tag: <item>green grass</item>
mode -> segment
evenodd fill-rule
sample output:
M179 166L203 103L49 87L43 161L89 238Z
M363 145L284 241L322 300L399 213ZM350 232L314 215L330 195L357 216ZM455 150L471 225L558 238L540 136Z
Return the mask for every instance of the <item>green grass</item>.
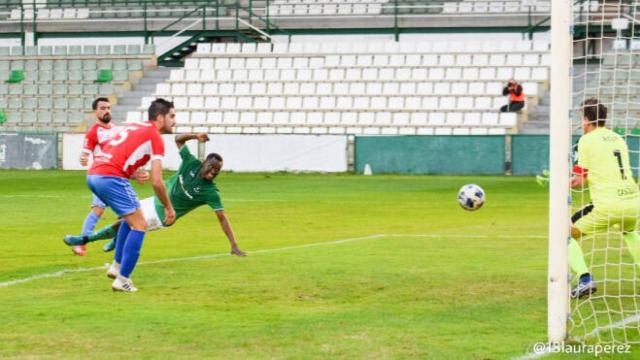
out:
M247 258L224 256L194 259L188 257L228 253L228 245L211 210L201 207L168 229L148 234L134 279L141 292L134 294L113 293L102 269L65 274L0 288L0 358L113 358L126 354L133 358L294 358L339 358L506 359L528 353L534 343L546 339L547 192L528 177L465 177L244 174L223 173L218 180L226 210ZM99 267L111 258L100 250L103 243L92 244L86 257L74 257L60 239L66 233L78 233L91 201L82 172L42 171L0 171L0 283L61 270ZM484 208L476 212L461 211L454 196L462 184L471 182L482 185L489 196ZM378 234L387 235L339 243L330 242ZM141 198L151 195L151 188L137 187ZM116 219L108 210L99 227ZM162 263L147 263L163 259L179 259Z

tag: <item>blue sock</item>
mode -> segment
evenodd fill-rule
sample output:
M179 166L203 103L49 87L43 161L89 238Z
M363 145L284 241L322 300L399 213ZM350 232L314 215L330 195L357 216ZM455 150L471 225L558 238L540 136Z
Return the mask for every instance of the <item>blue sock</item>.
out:
M129 278L135 267L139 257L145 234L145 232L136 230L131 230L126 240L126 243L124 247L124 252L121 265L120 274L125 277Z
M126 240L131 230L131 229L126 221L122 221L116 239L116 243L115 254L114 259L117 263L122 264L122 259Z
M92 211L90 211L90 212L85 219L82 230L82 235L88 235L92 234L100 217L97 215Z

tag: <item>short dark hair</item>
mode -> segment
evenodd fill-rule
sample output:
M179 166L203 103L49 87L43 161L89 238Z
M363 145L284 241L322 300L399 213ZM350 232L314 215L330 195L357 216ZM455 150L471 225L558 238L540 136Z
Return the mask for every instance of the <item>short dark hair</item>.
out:
M161 98L157 98L159 99L154 100L149 107L148 112L149 121L155 121L159 115L167 115L174 106L174 103Z
M97 110L98 104L100 102L105 102L110 103L109 99L105 97L97 97L92 103L92 108L93 110Z
M220 154L215 153L212 153L208 154L204 161L205 163L209 163L213 164L218 162L222 162L223 160L223 159Z
M593 123L597 123L597 126L601 127L605 125L606 120L607 116L607 108L603 104L599 103L598 99L594 98L586 99L582 104L582 108L583 116L587 118L589 122Z

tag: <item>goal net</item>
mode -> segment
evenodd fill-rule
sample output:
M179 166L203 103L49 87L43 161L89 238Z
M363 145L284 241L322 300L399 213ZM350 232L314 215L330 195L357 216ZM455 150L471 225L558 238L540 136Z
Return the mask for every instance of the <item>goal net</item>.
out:
M640 14L636 14L640 4L637 0L576 1L571 4L571 50L572 58L570 78L572 98L570 102L570 154L576 154L577 139L583 134L582 119L582 104L588 99L596 99L608 109L606 126L624 137L628 147L632 176L637 179L640 148L640 37L636 37L637 27L640 31ZM569 300L567 330L567 338L587 343L622 344L640 343L640 269L632 257L634 243L624 237L620 226L614 225L605 230L600 229L576 239L582 250L587 268L594 279L597 291L589 296ZM571 215L591 204L589 183L571 190ZM570 269L569 288L573 288L578 284L580 275ZM638 217L639 208L633 216ZM569 173L572 164L569 160Z

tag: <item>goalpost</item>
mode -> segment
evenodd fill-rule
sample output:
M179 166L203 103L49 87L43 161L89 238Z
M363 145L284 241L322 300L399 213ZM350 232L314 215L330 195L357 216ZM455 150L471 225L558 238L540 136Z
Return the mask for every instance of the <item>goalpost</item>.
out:
M551 28L550 125L550 165L548 273L548 339L550 343L559 343L569 339L580 342L614 344L640 344L640 268L635 263L618 227L611 228L607 233L590 235L578 240L590 272L594 275L598 289L596 293L582 299L570 299L570 288L576 284L576 274L571 274L568 264L568 251L570 215L590 202L588 189L570 190L569 183L573 161L572 151L581 133L581 103L588 98L596 98L608 108L607 127L613 129L624 137L628 145L634 178L638 179L638 165L640 161L640 37L636 38L636 21L640 26L640 0L552 0Z
M571 124L569 116L572 90L570 71L572 55L572 33L571 22L572 0L552 0L551 33L550 113L550 170L549 206L548 303L548 339L550 343L558 343L565 340L567 332L567 322L569 311L568 255L569 225L570 208L569 201L569 177Z

